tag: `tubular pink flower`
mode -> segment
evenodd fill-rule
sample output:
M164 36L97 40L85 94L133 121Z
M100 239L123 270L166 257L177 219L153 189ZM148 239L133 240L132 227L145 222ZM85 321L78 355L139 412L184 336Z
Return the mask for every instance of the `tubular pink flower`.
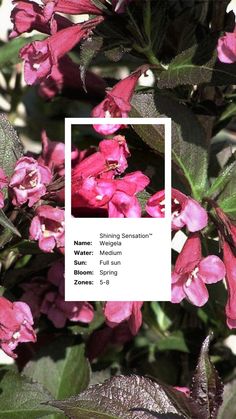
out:
M57 208L52 207L48 205L44 205L39 207L35 210L36 215L33 219L30 226L30 240L38 240L40 249L46 252L52 252L55 247L60 249L64 249L64 210Z
M41 155L38 160L39 163L44 165L48 167L54 171L55 172L62 176L64 175L65 157L65 144L61 142L53 141L52 141L48 138L45 130L43 130L42 135L42 151Z
M93 0L43 0L44 4L45 4L47 9L50 9L51 13L58 12L68 14L76 14L74 15L84 14L101 15L102 13L101 9L95 6L95 4L91 1Z
M19 343L24 342L36 342L36 336L34 331L32 327L33 325L33 320L30 309L26 303L20 302L15 302L13 303L3 297L0 297L0 345L3 351L8 355L13 358L15 358L18 356L13 352Z
M236 62L236 25L233 33L229 32L226 32L225 35L219 38L218 43L217 49L219 61L230 64Z
M94 108L91 114L92 117L98 117L102 118L107 117L127 117L130 110L131 110L131 106L130 102L139 78L143 74L149 69L149 65L143 65L134 72L124 79L118 82L111 90L107 91L106 98L98 105ZM98 132L105 135L114 133L122 126L118 124L113 125L99 124L94 125L94 129Z
M11 14L11 20L14 26L14 28L10 34L9 38L14 38L25 32L31 32L32 30L36 30L43 33L49 34L52 32L53 28L49 19L49 18L44 15L43 10L38 4L33 1L25 0L20 1L15 1L16 4ZM54 27L56 24L56 29L62 29L71 26L71 22L67 19L59 15L54 15L54 22L55 20Z
M42 313L47 315L47 317L51 320L55 327L60 328L64 327L67 320L78 322L89 323L93 320L94 314L93 307L89 303L85 302L66 302L64 296L64 263L60 261L56 261L51 267L48 272L47 280L57 288L57 290L52 290L48 291L45 295L40 309Z
M146 211L151 217L158 218L164 218L165 216L165 191L163 190L157 192L152 196L149 199L146 206Z
M228 298L227 302L226 307L227 324L230 329L236 328L236 254L230 246L225 240L223 246L223 258L226 270L226 278L228 293Z
M137 198L135 195L139 192L143 190L150 182L149 178L139 171L127 174L124 178L114 181L116 184L116 190L108 204L108 214L110 218L141 218L141 207Z
M208 220L207 212L199 203L190 197L187 196L175 189L172 189L172 230L178 230L185 226L186 226L190 232L195 232L200 230L206 227Z
M201 251L201 243L199 235L195 233L188 238L181 251L177 259L174 270L172 274L172 303L180 303L185 297L193 304L199 307L202 306L207 302L209 297L207 288L205 284L210 284L215 283L223 279L225 275L225 268L224 264L219 257L212 255L203 258Z
M72 193L72 208L81 207L100 208L107 204L111 199L116 189L115 182L111 179L97 179L93 177L88 177L80 182L77 188L73 188Z
M13 201L13 205L20 206L27 202L30 208L46 193L46 186L50 183L52 179L52 175L50 170L46 167L40 164L34 159L30 157L21 157L17 162L12 176L10 180L9 187L13 196L12 203Z
M104 309L104 314L106 321L107 325L112 328L117 327L121 322L127 321L130 330L133 336L137 334L142 324L142 317L141 308L144 302L106 302Z
M116 166L115 171L118 175L124 172L128 166L126 158L130 156L130 153L126 141L125 137L121 135L117 135L110 140L105 140L107 139L102 140L99 145L99 149L106 161L109 165L115 164Z
M46 294L43 302L41 308L41 313L46 314L47 316L52 322L56 328L61 328L65 326L67 320L75 322L89 323L93 320L94 314L93 307L89 303L83 302L66 302L63 297L58 292L52 291Z
M60 71L58 69L58 60L64 56L68 52L94 29L98 23L102 22L102 17L97 17L81 24L77 24L61 30L53 35L42 41L36 41L24 47L20 50L20 57L25 60L24 69L25 82L30 85L34 84L50 76L54 79L55 78L61 77Z

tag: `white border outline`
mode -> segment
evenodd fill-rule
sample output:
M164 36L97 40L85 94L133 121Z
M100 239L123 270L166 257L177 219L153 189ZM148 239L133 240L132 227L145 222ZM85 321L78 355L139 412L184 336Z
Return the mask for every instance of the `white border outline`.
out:
M166 221L169 225L169 239L170 247L169 251L171 256L171 186L172 182L171 167L172 167L171 160L171 118L88 118L78 118L72 117L70 118L65 118L65 270L66 268L66 249L69 236L69 229L66 228L67 221L72 217L71 214L71 158L72 136L72 125L94 125L103 124L110 125L108 124L133 125L164 125L165 131L165 208L165 217ZM68 301L66 298L66 283L65 286L65 300Z

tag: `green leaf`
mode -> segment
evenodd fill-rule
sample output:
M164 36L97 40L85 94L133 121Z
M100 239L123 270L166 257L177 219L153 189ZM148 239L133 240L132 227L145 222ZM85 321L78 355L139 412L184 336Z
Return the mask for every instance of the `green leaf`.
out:
M162 351L171 350L175 350L187 353L189 352L189 350L185 342L185 340L183 332L179 330L180 331L177 331L173 332L159 340L158 340L156 345L158 349L158 350Z
M223 200L218 202L222 210L229 215L234 216L232 217L236 216L236 193L232 194L234 195L228 197Z
M236 380L234 380L226 385L224 389L223 398L223 403L221 407L220 408L217 419L232 419L236 417Z
M7 217L2 209L0 209L0 225L5 229L11 230L9 231L19 237L21 237L21 235L17 229L8 217Z
M0 385L0 415L1 419L37 419L52 413L60 413L58 410L48 405L47 406L42 404L47 402L52 396L38 383L33 383L28 379L15 372L11 371L1 370L0 373L1 380Z
M172 148L173 168L177 173L188 185L195 199L201 199L206 188L208 163L208 155L207 144L205 139L206 135L204 130L197 118L187 106L180 104L173 98L162 94L158 90L155 94L149 93L133 95L131 116L136 117L168 117L172 119ZM163 126L157 126L146 129L146 126L141 127L137 124L134 128L145 142L151 147L159 152L163 152L164 148L164 131Z
M173 88L179 85L191 85L205 83L216 85L227 85L236 83L236 64L225 64L218 61L217 54L217 43L218 37L212 35L204 40L201 44L197 44L178 55L174 59L169 65L168 69L160 74L158 85L159 88Z
M74 339L63 337L55 340L49 345L43 348L37 353L36 357L27 364L23 371L26 376L41 383L56 399L61 399L66 398L81 392L88 386L90 378L90 368L89 363L85 355L85 348L84 344L75 344Z
M138 125L136 124L132 126L133 129L149 147L158 152L163 154L165 146L165 133L163 125ZM130 117L144 118L153 117L161 117L156 108L153 95L150 93L145 94L134 94L132 101L132 108L129 114Z
M23 146L11 124L9 122L4 114L0 114L0 168L2 168L7 176L11 176L13 172L15 165L16 161L23 155Z
M230 174L230 179L220 195L220 196L218 201L221 207L222 203L230 197L234 197L236 193L236 165L235 163Z
M133 375L131 376L116 376L106 381L102 384L92 386L84 392L77 396L63 401L53 401L49 403L57 407L62 410L65 414L74 419L135 419L137 418L148 419L152 417L160 417L161 414L165 414L165 419L178 418L197 419L194 401L169 386L163 386L156 382L152 381L148 378Z
M81 69L80 75L83 85L85 92L86 90L86 86L85 82L86 78L86 71L88 67L92 60L101 48L103 44L103 37L94 36L86 39L82 44L80 50L81 51L80 56L80 71Z
M151 302L150 305L152 309L156 316L156 320L159 326L162 331L166 331L171 326L172 322L171 320L165 312L162 306L159 302Z
M193 379L192 378L191 393L191 397L196 400L200 408L204 408L204 413L202 413L201 419L216 419L219 408L222 403L223 384L220 379L218 373L213 365L210 360L209 355L209 347L211 336L209 335L203 343L201 350L200 355Z
M231 177L234 172L236 168L236 162L233 162L225 168L222 171L214 181L209 189L206 194L206 196L212 197L211 196L216 193L220 193L231 179Z

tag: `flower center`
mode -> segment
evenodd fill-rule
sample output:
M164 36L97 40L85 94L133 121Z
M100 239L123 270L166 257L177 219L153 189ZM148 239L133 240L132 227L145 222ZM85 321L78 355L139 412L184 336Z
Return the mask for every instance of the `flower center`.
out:
M41 225L41 229L42 233L45 238L52 236L57 236L63 233L64 229L64 224L62 221L61 223L53 220L45 219Z
M172 219L173 219L179 215L181 211L181 206L178 200L175 198L176 199L172 199Z
M189 287L194 279L197 279L198 277L199 268L197 266L190 274L187 280L185 285L187 286L185 287Z
M26 175L22 183L20 184L19 189L23 190L27 189L31 189L37 186L39 180L38 177L38 172L36 169L32 169L34 170L29 171Z

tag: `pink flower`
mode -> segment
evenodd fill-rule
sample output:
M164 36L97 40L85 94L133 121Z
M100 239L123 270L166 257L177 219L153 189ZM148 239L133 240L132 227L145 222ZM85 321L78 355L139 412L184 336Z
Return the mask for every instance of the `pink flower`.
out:
M96 152L86 157L76 165L74 167L72 171L72 184L77 182L78 180L83 179L94 176L97 176L102 173L108 169L104 155L100 152Z
M0 297L0 345L5 353L13 358L18 356L13 352L19 343L24 342L36 342L36 336L34 331L32 327L33 323L33 319L28 305L22 302L15 302L13 303L3 297Z
M218 57L220 61L226 63L230 64L236 62L236 25L233 33L229 32L226 32L225 35L219 38L218 43L217 49L218 53Z
M190 232L195 232L200 230L206 227L208 220L207 212L199 203L190 197L187 196L175 189L172 189L172 230L178 230L186 225Z
M46 315L51 320L55 327L60 328L64 327L67 320L74 322L90 323L93 319L94 315L93 307L89 303L85 302L66 302L63 295L62 297L58 292L52 291L46 294L43 302L41 308L41 312Z
M43 0L45 5L46 5L46 8L50 9L51 13L56 12L58 12L68 14L76 14L74 15L84 14L101 15L102 13L101 9L95 6L95 5L92 0Z
M25 32L31 32L34 28L40 32L46 33L50 33L50 28L47 20L43 14L43 10L38 4L33 1L24 0L17 2L11 14L11 19L14 25L14 28L10 35L10 38L13 38Z
M131 75L120 81L110 90L108 91L105 99L97 106L93 109L92 113L92 117L98 117L102 118L107 117L127 117L130 110L131 110L131 106L130 102L135 89L137 83L140 76L148 70L149 66L147 65L143 65L134 72ZM118 130L122 126L118 124L112 125L96 124L94 127L96 131L102 134L111 134Z
M48 205L44 205L36 208L36 215L33 219L30 226L30 240L38 240L40 249L46 252L52 252L55 247L59 248L60 250L64 248L64 210L57 208L52 207Z
M46 293L40 309L42 313L46 314L49 319L51 320L55 327L60 328L64 327L66 323L67 319L74 322L78 322L89 323L93 320L94 314L93 307L89 303L85 302L66 302L64 296L64 264L60 261L56 261L51 267L48 272L47 278L49 282L53 284L58 289L52 289Z
M134 0L112 0L112 5L113 7L115 12L119 14L122 13L124 13L127 5L133 1Z
M116 327L121 323L127 321L130 330L133 335L137 334L142 324L142 317L141 308L144 302L106 302L104 309L104 313L107 325L112 328Z
M148 214L152 217L157 218L164 218L165 214L165 191L163 190L156 192L154 195L149 198L146 206L146 210Z
M212 255L203 258L201 252L201 243L199 235L196 233L190 236L187 240L177 259L174 270L172 274L172 303L180 303L185 297L193 304L199 307L204 305L208 300L209 297L207 288L205 284L210 284L215 283L223 279L225 275L225 268L224 264L219 257Z
M9 38L14 38L25 32L31 32L32 30L36 30L43 33L50 34L54 29L56 30L65 28L71 26L71 22L63 16L57 15L54 16L54 20L52 25L52 21L49 22L49 18L44 15L43 10L38 4L33 1L24 0L22 1L17 1L15 6L11 14L11 19L14 25L14 28L10 34Z
M27 84L32 85L50 76L55 79L61 78L61 74L58 68L58 60L68 52L83 38L87 36L96 25L102 21L101 16L80 24L73 25L67 28L63 29L42 41L36 41L22 48L20 52L20 57L25 60L24 69L24 73Z
M108 214L110 218L141 218L141 207L137 198L136 194L144 189L150 182L149 178L139 171L137 171L128 174L121 179L115 180L116 190L108 204Z
M97 179L94 177L88 177L80 182L78 185L78 188L75 186L72 191L72 208L81 207L100 208L107 204L111 199L116 189L115 181L108 179Z
M39 163L44 165L48 167L62 176L64 175L65 157L65 144L61 142L53 141L52 141L48 138L45 130L43 130L42 135L42 151L41 155L38 160Z
M72 175L72 182L76 183L78 180L83 179L90 177L101 175L110 171L114 174L120 174L128 167L126 157L130 156L129 150L124 136L119 135L110 140L102 140L99 144L99 151L91 154L79 161L79 163L73 168Z
M235 250L231 249L230 245L224 240L223 247L223 258L226 270L226 278L228 293L228 298L226 306L227 325L231 329L236 327L236 255Z
M46 282L44 277L35 277L29 282L21 284L20 286L24 291L21 297L21 300L27 304L28 304L31 310L32 315L34 319L38 319L40 316L40 310L42 302L44 298L45 293L49 291L50 285L48 282Z
M12 176L10 180L9 186L13 196L12 203L13 201L13 205L20 206L28 201L29 207L32 207L46 192L46 186L50 183L52 179L52 175L50 170L46 167L40 164L34 159L30 157L21 157L17 162Z
M8 183L8 180L2 168L0 168L0 187L1 189L7 187ZM0 191L0 208L3 208L4 206L4 195L2 191Z
M116 135L118 136L113 137L113 139L106 140L106 139L102 140L99 145L99 149L102 154L104 157L108 165L115 165L115 171L118 175L124 172L128 166L126 158L130 156L130 153L126 141L125 137L121 135Z
M1 167L0 170L0 188L4 188L7 187L8 183L8 179L4 172L4 171Z

